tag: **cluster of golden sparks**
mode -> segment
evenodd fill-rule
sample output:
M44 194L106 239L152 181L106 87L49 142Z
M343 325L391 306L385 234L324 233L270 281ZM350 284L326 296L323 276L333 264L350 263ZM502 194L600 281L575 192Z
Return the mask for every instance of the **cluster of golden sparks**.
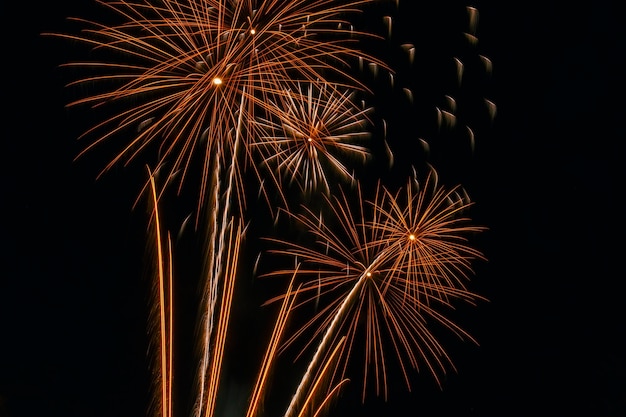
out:
M246 232L247 188L259 189L272 215L300 223L314 235L314 247L274 237L266 239L270 253L294 257L296 266L263 274L288 278L289 289L267 302L282 302L249 402L246 417L262 414L261 403L268 388L268 377L279 353L306 335L307 345L318 344L284 416L319 415L350 379L348 363L359 346L365 346L363 373L363 401L370 384L387 398L388 359L396 357L406 385L410 388L410 369L426 369L437 379L453 364L432 328L437 324L466 340L474 339L443 313L457 302L474 303L483 298L467 289L473 260L484 258L466 239L483 228L471 225L467 212L472 203L458 186L448 190L439 184L434 169L421 184L416 173L402 190L392 191L379 182L372 198L366 196L349 162L365 163L372 155L367 147L370 108L356 102L355 93L369 91L354 73L365 61L371 69L393 71L381 60L359 49L361 39L377 40L383 37L356 29L346 18L381 0L97 0L122 20L109 25L75 18L87 28L80 35L52 34L91 45L104 58L65 64L94 72L72 85L104 84L104 88L69 104L109 108L106 118L83 135L92 139L82 152L88 152L104 142L124 141L103 172L118 164L127 164L152 150L157 159L149 164L145 189L151 197L151 223L157 255L154 304L156 321L158 406L153 409L155 416L173 417L175 352L174 343L174 253L170 235L161 223L160 207L169 188L181 192L188 181L198 185L195 224L205 237L200 315L194 416L214 417L237 277L246 272L238 260ZM304 205L297 210L291 209L285 189L295 184L305 194L319 193L327 204L318 211ZM291 313L308 302L320 303L316 314L295 334L284 334ZM351 183L349 190L338 189L335 178ZM250 186L248 172L259 182L255 188ZM391 33L391 18L384 15L383 20ZM477 10L468 8L473 23ZM414 49L402 45L413 57Z

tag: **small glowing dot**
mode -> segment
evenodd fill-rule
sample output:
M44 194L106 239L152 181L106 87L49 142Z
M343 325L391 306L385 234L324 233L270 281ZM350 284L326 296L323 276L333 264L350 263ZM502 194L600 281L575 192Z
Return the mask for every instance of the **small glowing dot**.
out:
M223 83L221 82L223 82L221 78L217 77L215 77L212 82L213 82L214 85L219 85Z
M371 275L371 272L367 272L366 275L367 277L371 277L372 273Z
M254 35L255 33L256 35L256 30L255 29L251 29L250 32L250 34Z
M309 141L307 142L311 142L314 140L311 138L306 139Z
M414 241L416 238L414 234L410 234L409 236L409 240Z

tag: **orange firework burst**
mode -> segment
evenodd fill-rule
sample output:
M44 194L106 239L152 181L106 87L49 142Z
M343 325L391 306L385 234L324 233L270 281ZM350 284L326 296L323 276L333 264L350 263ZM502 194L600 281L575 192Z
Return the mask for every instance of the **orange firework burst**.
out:
M152 145L159 152L155 170L160 172L165 165L171 180L178 176L179 190L188 175L196 153L201 163L201 207L208 187L212 186L211 176L221 157L229 164L238 140L243 142L244 153L250 157L248 144L255 140L254 115L277 111L269 102L285 104L284 91L298 81L322 84L332 81L351 88L366 89L352 74L351 65L362 58L381 66L385 64L357 49L356 42L361 36L374 37L373 34L355 31L345 18L358 7L375 0L332 1L274 0L267 1L253 0L169 0L158 1L97 1L122 17L125 22L111 26L80 19L74 19L91 28L78 35L54 35L84 42L94 47L95 52L103 52L104 61L76 62L65 65L93 69L97 74L71 83L83 85L100 82L105 90L72 102L71 106L86 104L94 106L117 103L112 115L84 134L96 136L84 152L122 132L125 142L104 170L120 162L127 163ZM237 190L242 191L241 177L237 176Z
M257 123L268 131L256 143L264 156L264 163L291 182L296 182L305 193L322 187L324 191L329 192L327 171L331 171L343 179L354 180L354 175L345 164L342 158L355 159L365 162L370 156L369 149L359 144L371 136L365 129L369 123L368 114L372 108L360 109L353 100L354 93L349 91L340 92L328 85L316 86L309 84L306 89L299 84L297 91L290 91L280 97L281 103L272 103L282 110L271 115L275 117L270 120L262 119Z
M379 183L374 200L363 200L360 186L356 198L351 198L344 192L337 196L326 197L330 214L326 218L305 207L303 214L290 214L293 218L310 230L319 246L311 247L277 239L267 239L282 246L269 252L295 257L302 265L298 272L303 281L298 293L305 298L299 305L314 301L320 303L320 310L286 344L290 344L310 329L313 334L307 345L324 335L298 391L307 389L308 380L314 376L317 361L321 360L342 336L348 336L341 353L343 366L337 366L335 378L345 378L350 357L355 353L355 338L359 334L365 337L363 393L365 399L367 385L374 382L377 394L387 395L387 351L391 349L397 358L406 384L410 388L408 370L426 368L439 384L439 375L453 364L432 328L433 323L441 325L463 339L475 340L443 313L457 301L472 303L483 298L467 289L466 282L472 272L470 261L483 258L481 253L467 244L467 235L479 232L484 228L471 225L464 213L471 205L469 198L460 196L458 186L448 191L438 185L434 171L426 180L423 188L412 178L404 189L394 194ZM269 276L290 275L294 270L286 269L265 274ZM292 407L300 399L296 393ZM356 210L349 209L357 204Z

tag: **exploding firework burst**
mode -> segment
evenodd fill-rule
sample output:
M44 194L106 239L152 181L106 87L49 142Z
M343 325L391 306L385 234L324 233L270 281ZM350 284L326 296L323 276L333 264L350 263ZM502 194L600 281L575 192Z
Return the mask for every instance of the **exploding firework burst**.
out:
M364 336L363 400L369 383L375 385L377 394L387 395L387 359L390 351L397 358L406 383L410 387L408 369L427 369L439 384L439 375L446 372L452 361L438 340L433 324L441 325L461 338L474 341L472 337L445 315L445 310L459 302L474 303L483 298L467 289L466 284L472 272L471 261L484 258L480 252L467 244L467 236L479 232L484 228L471 225L465 214L471 204L468 198L460 195L458 187L448 190L438 185L434 172L427 178L422 187L412 178L405 187L395 194L379 184L374 199L364 200L359 186L357 197L351 198L348 193L327 197L328 215L321 215L305 207L303 214L291 214L292 218L311 231L317 245L309 246L272 238L268 240L281 246L269 252L295 257L301 266L297 275L303 280L298 292L302 299L299 306L312 302L320 302L319 312L286 342L287 346L311 330L307 346L322 336L322 341L309 368L311 374L303 378L301 388L305 389L316 370L315 362L325 357L328 347L333 345L343 336L348 336L340 355L344 366L337 366L336 375L340 380L346 377L348 361L357 353L356 335ZM265 276L277 276L294 273L290 268L269 273ZM291 406L296 406L297 394Z
M354 101L354 92L346 91L340 92L328 85L323 85L319 88L310 84L306 88L299 85L297 91L290 91L280 98L282 103L273 103L279 108L284 110L275 114L272 120L261 119L258 123L268 131L256 143L264 156L264 163L274 172L290 182L296 182L304 193L310 193L321 188L328 193L330 189L327 173L333 173L341 179L355 181L355 175L346 165L346 161L366 162L370 156L369 149L362 144L371 136L366 129L371 122L368 118L371 108L359 108Z

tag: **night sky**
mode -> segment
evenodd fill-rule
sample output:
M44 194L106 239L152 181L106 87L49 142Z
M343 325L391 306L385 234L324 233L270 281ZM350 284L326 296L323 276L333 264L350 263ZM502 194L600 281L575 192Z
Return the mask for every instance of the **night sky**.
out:
M478 417L557 416L621 417L626 415L626 305L622 292L625 276L624 251L626 105L624 101L624 76L626 68L626 26L615 1L597 1L586 4L538 0L522 3L400 0L402 5L433 2L402 13L393 29L416 45L421 63L398 79L420 93L413 110L380 109L396 119L395 134L422 134L433 142L437 167L445 180L463 182L475 202L475 220L489 228L476 242L489 260L478 264L471 288L491 299L459 318L481 345L453 343L450 352L459 372L448 374L440 391L427 374L418 376L412 393L395 389L387 406L375 399L354 409L351 396L339 403L332 417L348 410L352 416ZM82 145L74 140L90 122L63 107L71 97L64 85L69 75L57 67L72 55L72 43L40 36L43 31L64 32L74 29L63 18L90 12L90 1L39 1L2 3L4 75L2 169L3 259L0 277L0 417L67 417L144 416L149 401L146 326L145 210L132 208L144 171L116 169L96 181L107 154L73 162ZM432 133L432 110L451 89L450 58L464 54L470 59L483 53L493 64L493 74L457 93L466 98L465 122L477 127L475 153L436 153L446 149ZM461 48L465 6L475 6L480 14L477 51ZM486 97L498 105L494 123L485 123L485 110L471 106ZM234 376L229 391L234 403L243 399ZM189 399L182 395L178 400L182 416ZM183 283L181 293L193 291ZM249 357L239 367L255 362Z

